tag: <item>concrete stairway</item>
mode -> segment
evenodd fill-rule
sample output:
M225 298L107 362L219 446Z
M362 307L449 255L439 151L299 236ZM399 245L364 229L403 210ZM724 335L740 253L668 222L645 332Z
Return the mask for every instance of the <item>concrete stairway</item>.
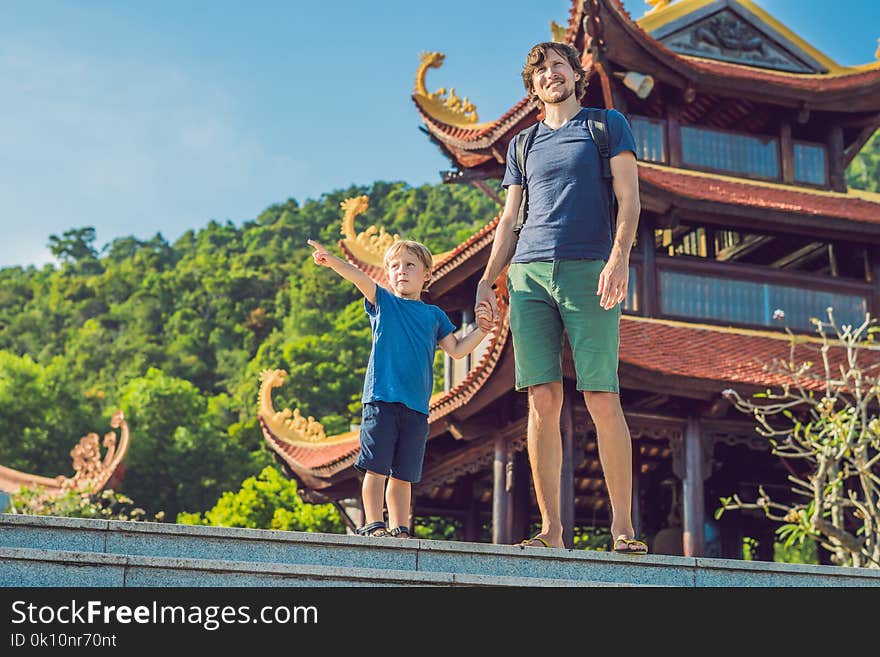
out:
M697 587L730 586L808 586L827 587L880 586L880 570L652 555L624 556L610 553L411 539L406 540L325 534L0 514L0 586L140 587L257 586L436 586L551 587L642 586Z

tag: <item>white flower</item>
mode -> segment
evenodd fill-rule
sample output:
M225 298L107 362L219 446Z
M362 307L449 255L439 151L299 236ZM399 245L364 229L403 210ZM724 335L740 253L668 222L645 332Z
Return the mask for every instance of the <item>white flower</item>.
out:
M773 319L776 320L782 320L785 318L785 314L784 310L780 309L775 309L773 313Z

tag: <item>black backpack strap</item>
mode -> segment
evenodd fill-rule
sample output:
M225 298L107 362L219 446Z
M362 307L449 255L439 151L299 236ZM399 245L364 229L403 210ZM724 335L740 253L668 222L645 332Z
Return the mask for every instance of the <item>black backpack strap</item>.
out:
M602 170L602 176L608 188L609 206L613 240L616 223L617 203L613 188L613 179L610 162L610 140L607 117L607 109L589 108L588 113L587 124L592 138L599 151Z
M610 163L610 140L608 132L607 115L607 109L598 109L592 108L588 110L588 117L587 122L591 136L599 151L601 159L603 179L611 181L612 177Z
M522 197L516 223L513 230L516 235L520 233L527 217L527 196L528 196L525 167L528 153L530 149L536 133L539 123L535 124L519 133L515 138L517 140L515 148L517 164L522 178Z

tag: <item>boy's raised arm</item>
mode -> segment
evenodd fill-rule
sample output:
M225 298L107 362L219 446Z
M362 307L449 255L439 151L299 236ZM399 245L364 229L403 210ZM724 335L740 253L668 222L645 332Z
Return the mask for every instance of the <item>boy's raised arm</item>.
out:
M331 254L322 245L310 239L306 242L316 250L312 254L315 264L333 269L339 275L355 284L369 302L375 305L376 297L376 283L364 272L345 261Z

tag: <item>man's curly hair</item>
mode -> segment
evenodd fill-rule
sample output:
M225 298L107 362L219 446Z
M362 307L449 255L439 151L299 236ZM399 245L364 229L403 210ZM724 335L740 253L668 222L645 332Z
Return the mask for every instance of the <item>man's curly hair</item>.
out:
M575 73L580 76L575 82L575 96L579 100L585 95L587 86L587 75L581 64L580 54L577 49L567 43L549 42L542 42L532 47L527 56L522 72L522 76L525 88L532 100L538 100L534 89L532 79L534 71L543 63L547 56L548 51L552 49L560 55L566 58Z

